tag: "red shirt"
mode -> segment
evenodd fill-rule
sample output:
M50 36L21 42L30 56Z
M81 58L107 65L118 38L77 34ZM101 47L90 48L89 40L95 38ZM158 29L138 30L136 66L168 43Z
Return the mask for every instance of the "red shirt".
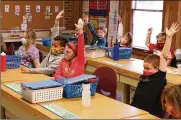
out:
M150 42L149 49L149 53L153 54L153 50L155 49L161 52L161 50L157 49L157 44L151 44ZM172 57L168 63L168 65L170 65L175 56L173 49L170 48L170 52Z
M77 55L72 61L72 63L69 67L69 62L71 62L65 59L62 59L55 73L54 78L55 80L61 78L71 78L84 74L84 66L86 62L84 51L84 34L79 34L78 37L78 42Z

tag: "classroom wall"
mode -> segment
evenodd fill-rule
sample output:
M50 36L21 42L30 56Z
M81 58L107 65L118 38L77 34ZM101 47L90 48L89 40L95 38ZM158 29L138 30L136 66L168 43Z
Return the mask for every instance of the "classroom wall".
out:
M32 16L32 22L27 22L28 28L39 29L49 29L54 25L54 21L56 16L58 13L55 12L55 6L59 6L59 9L62 10L64 6L64 2L62 1L2 1L1 8L2 16L1 29L5 30L12 29L12 27L18 26L21 27L21 23L23 23L23 17L26 13L25 5L30 5L30 13ZM50 6L50 13L52 13L53 14L48 16L50 16L50 19L45 19L46 6ZM20 5L20 11L19 16L16 16L15 13L15 5ZM10 5L10 9L9 12L5 12L5 5ZM36 12L36 5L40 5L40 12ZM63 20L64 19L60 20L60 26L63 26Z

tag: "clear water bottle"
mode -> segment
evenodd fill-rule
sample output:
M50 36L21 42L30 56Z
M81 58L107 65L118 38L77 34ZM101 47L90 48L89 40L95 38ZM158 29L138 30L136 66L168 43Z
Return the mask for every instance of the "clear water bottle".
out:
M91 96L90 87L90 83L88 84L83 83L82 86L83 90L82 91L82 106L87 107L91 106Z

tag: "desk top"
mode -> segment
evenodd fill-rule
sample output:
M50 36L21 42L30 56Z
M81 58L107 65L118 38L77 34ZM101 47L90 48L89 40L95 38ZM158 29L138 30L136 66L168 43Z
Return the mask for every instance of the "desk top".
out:
M14 81L35 81L42 80L46 80L50 79L50 77L42 74L32 74L22 73L20 69L20 68L16 69L7 69L6 72L1 72L1 81L2 83Z
M161 119L157 117L150 114L145 114L143 115L137 116L126 118L127 119L155 119L153 120L157 119Z
M101 95L100 94L96 94L91 100L92 106L87 108L81 106L81 98L70 99L66 99L64 98L60 100L54 101L49 101L52 103L56 102L55 103L60 105L64 108L76 114L82 118L108 118L118 118L116 119L122 118L135 116L140 115L147 114L148 112L141 110L131 106L115 100ZM32 115L38 118L43 118L60 119L58 116L45 109L39 105L37 104L31 104L23 100L22 101L21 95L18 94L2 85L1 84L2 96L3 98L15 104L19 105L28 112ZM32 81L36 81L50 79L50 77L44 75L38 74L28 74L22 73L21 74L20 69L9 69L5 72L2 72L2 82L22 82L20 81L15 81L17 80Z
M115 61L111 59L106 57L102 57L102 58L91 59L93 58L87 58L88 64L93 66L98 67L108 66L114 69L116 72L126 76L128 76L139 80L140 75L143 73L143 63L144 61L142 60L133 58L129 59L123 59L116 61ZM168 83L169 85L180 84L181 84L181 76L173 74L167 73L167 77ZM173 70L175 68L169 67L168 68Z

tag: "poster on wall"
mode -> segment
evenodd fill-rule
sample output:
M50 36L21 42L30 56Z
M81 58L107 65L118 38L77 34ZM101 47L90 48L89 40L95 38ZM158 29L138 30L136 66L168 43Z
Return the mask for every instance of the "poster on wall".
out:
M40 5L36 5L36 12L40 12Z
M5 12L9 12L9 5L5 5Z
M20 6L19 5L15 5L15 15L18 16L19 16L20 10Z
M50 12L50 6L46 6L46 12Z
M30 12L30 5L26 5L26 9L25 7L26 10L26 13Z
M22 30L26 31L27 29L27 25L28 24L25 23L21 24L21 30Z
M59 12L59 6L55 6L55 11L56 13Z
M108 47L113 47L114 45L115 42L116 44L117 40L117 36L116 38L117 34L118 16L119 5L119 1L110 1L110 9L109 16L109 20L108 27L109 25L108 34Z
M90 16L90 22L94 27L96 30L99 26L99 17L97 16Z
M93 16L106 16L107 8L107 0L100 0L102 1L98 0L93 0L95 1L89 1L89 14Z
M106 27L107 22L107 18L101 17L99 17L99 27Z

